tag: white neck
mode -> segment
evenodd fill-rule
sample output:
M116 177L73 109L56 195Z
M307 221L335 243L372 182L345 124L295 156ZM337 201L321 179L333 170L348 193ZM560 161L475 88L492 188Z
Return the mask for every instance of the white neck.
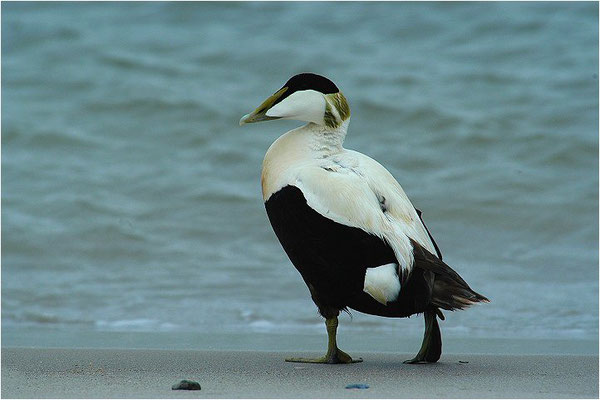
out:
M311 150L320 153L330 154L338 152L342 150L349 123L349 118L344 121L337 127L333 128L313 123L310 123L300 128L303 133L311 136Z
M303 126L288 132L277 139L270 147L265 156L263 163L262 180L263 195L265 202L271 194L287 184L291 184L294 180L294 168L303 166L316 160L320 160L343 151L343 143L349 123L349 118L336 128L332 128L313 123L309 123Z

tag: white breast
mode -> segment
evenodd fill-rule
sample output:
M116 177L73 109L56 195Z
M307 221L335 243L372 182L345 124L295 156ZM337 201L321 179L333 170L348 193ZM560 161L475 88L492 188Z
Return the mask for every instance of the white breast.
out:
M271 195L287 185L295 185L297 179L298 171L305 165L313 160L311 156L310 147L310 136L302 133L305 127L301 127L288 132L277 139L269 148L264 158L261 179L263 198L265 202L269 199Z

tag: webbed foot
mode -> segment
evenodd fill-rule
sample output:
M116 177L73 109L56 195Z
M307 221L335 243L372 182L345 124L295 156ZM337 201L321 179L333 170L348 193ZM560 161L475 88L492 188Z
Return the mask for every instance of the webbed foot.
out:
M309 363L338 364L346 364L362 362L362 358L358 358L354 359L346 353L338 349L337 349L331 354L326 354L325 356L317 358L311 358L293 357L284 359L286 362Z
M317 358L310 358L294 357L285 359L286 362L311 363L336 364L346 364L362 362L361 358L354 359L349 355L341 350L337 347L336 334L338 323L337 315L329 318L325 321L328 334L328 348L325 356Z

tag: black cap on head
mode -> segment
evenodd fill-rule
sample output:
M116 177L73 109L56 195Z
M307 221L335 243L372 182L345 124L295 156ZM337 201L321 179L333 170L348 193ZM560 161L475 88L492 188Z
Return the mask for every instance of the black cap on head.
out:
M339 90L335 84L327 78L323 76L312 73L301 73L290 78L283 87L289 87L286 94L288 95L296 91L305 90L314 90L325 94L338 93Z

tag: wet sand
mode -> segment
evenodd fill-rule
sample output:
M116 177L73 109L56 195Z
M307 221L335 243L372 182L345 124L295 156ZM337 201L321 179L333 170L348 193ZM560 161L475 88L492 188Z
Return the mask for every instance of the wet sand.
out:
M307 398L575 398L598 398L598 355L521 355L443 354L439 363L426 365L406 365L401 362L413 355L392 353L353 353L365 362L349 365L326 365L287 363L284 358L291 355L311 356L319 353L235 351L87 349L58 349L2 348L2 398ZM184 378L201 383L201 391L175 391L170 388ZM345 389L348 384L367 384L369 389Z

